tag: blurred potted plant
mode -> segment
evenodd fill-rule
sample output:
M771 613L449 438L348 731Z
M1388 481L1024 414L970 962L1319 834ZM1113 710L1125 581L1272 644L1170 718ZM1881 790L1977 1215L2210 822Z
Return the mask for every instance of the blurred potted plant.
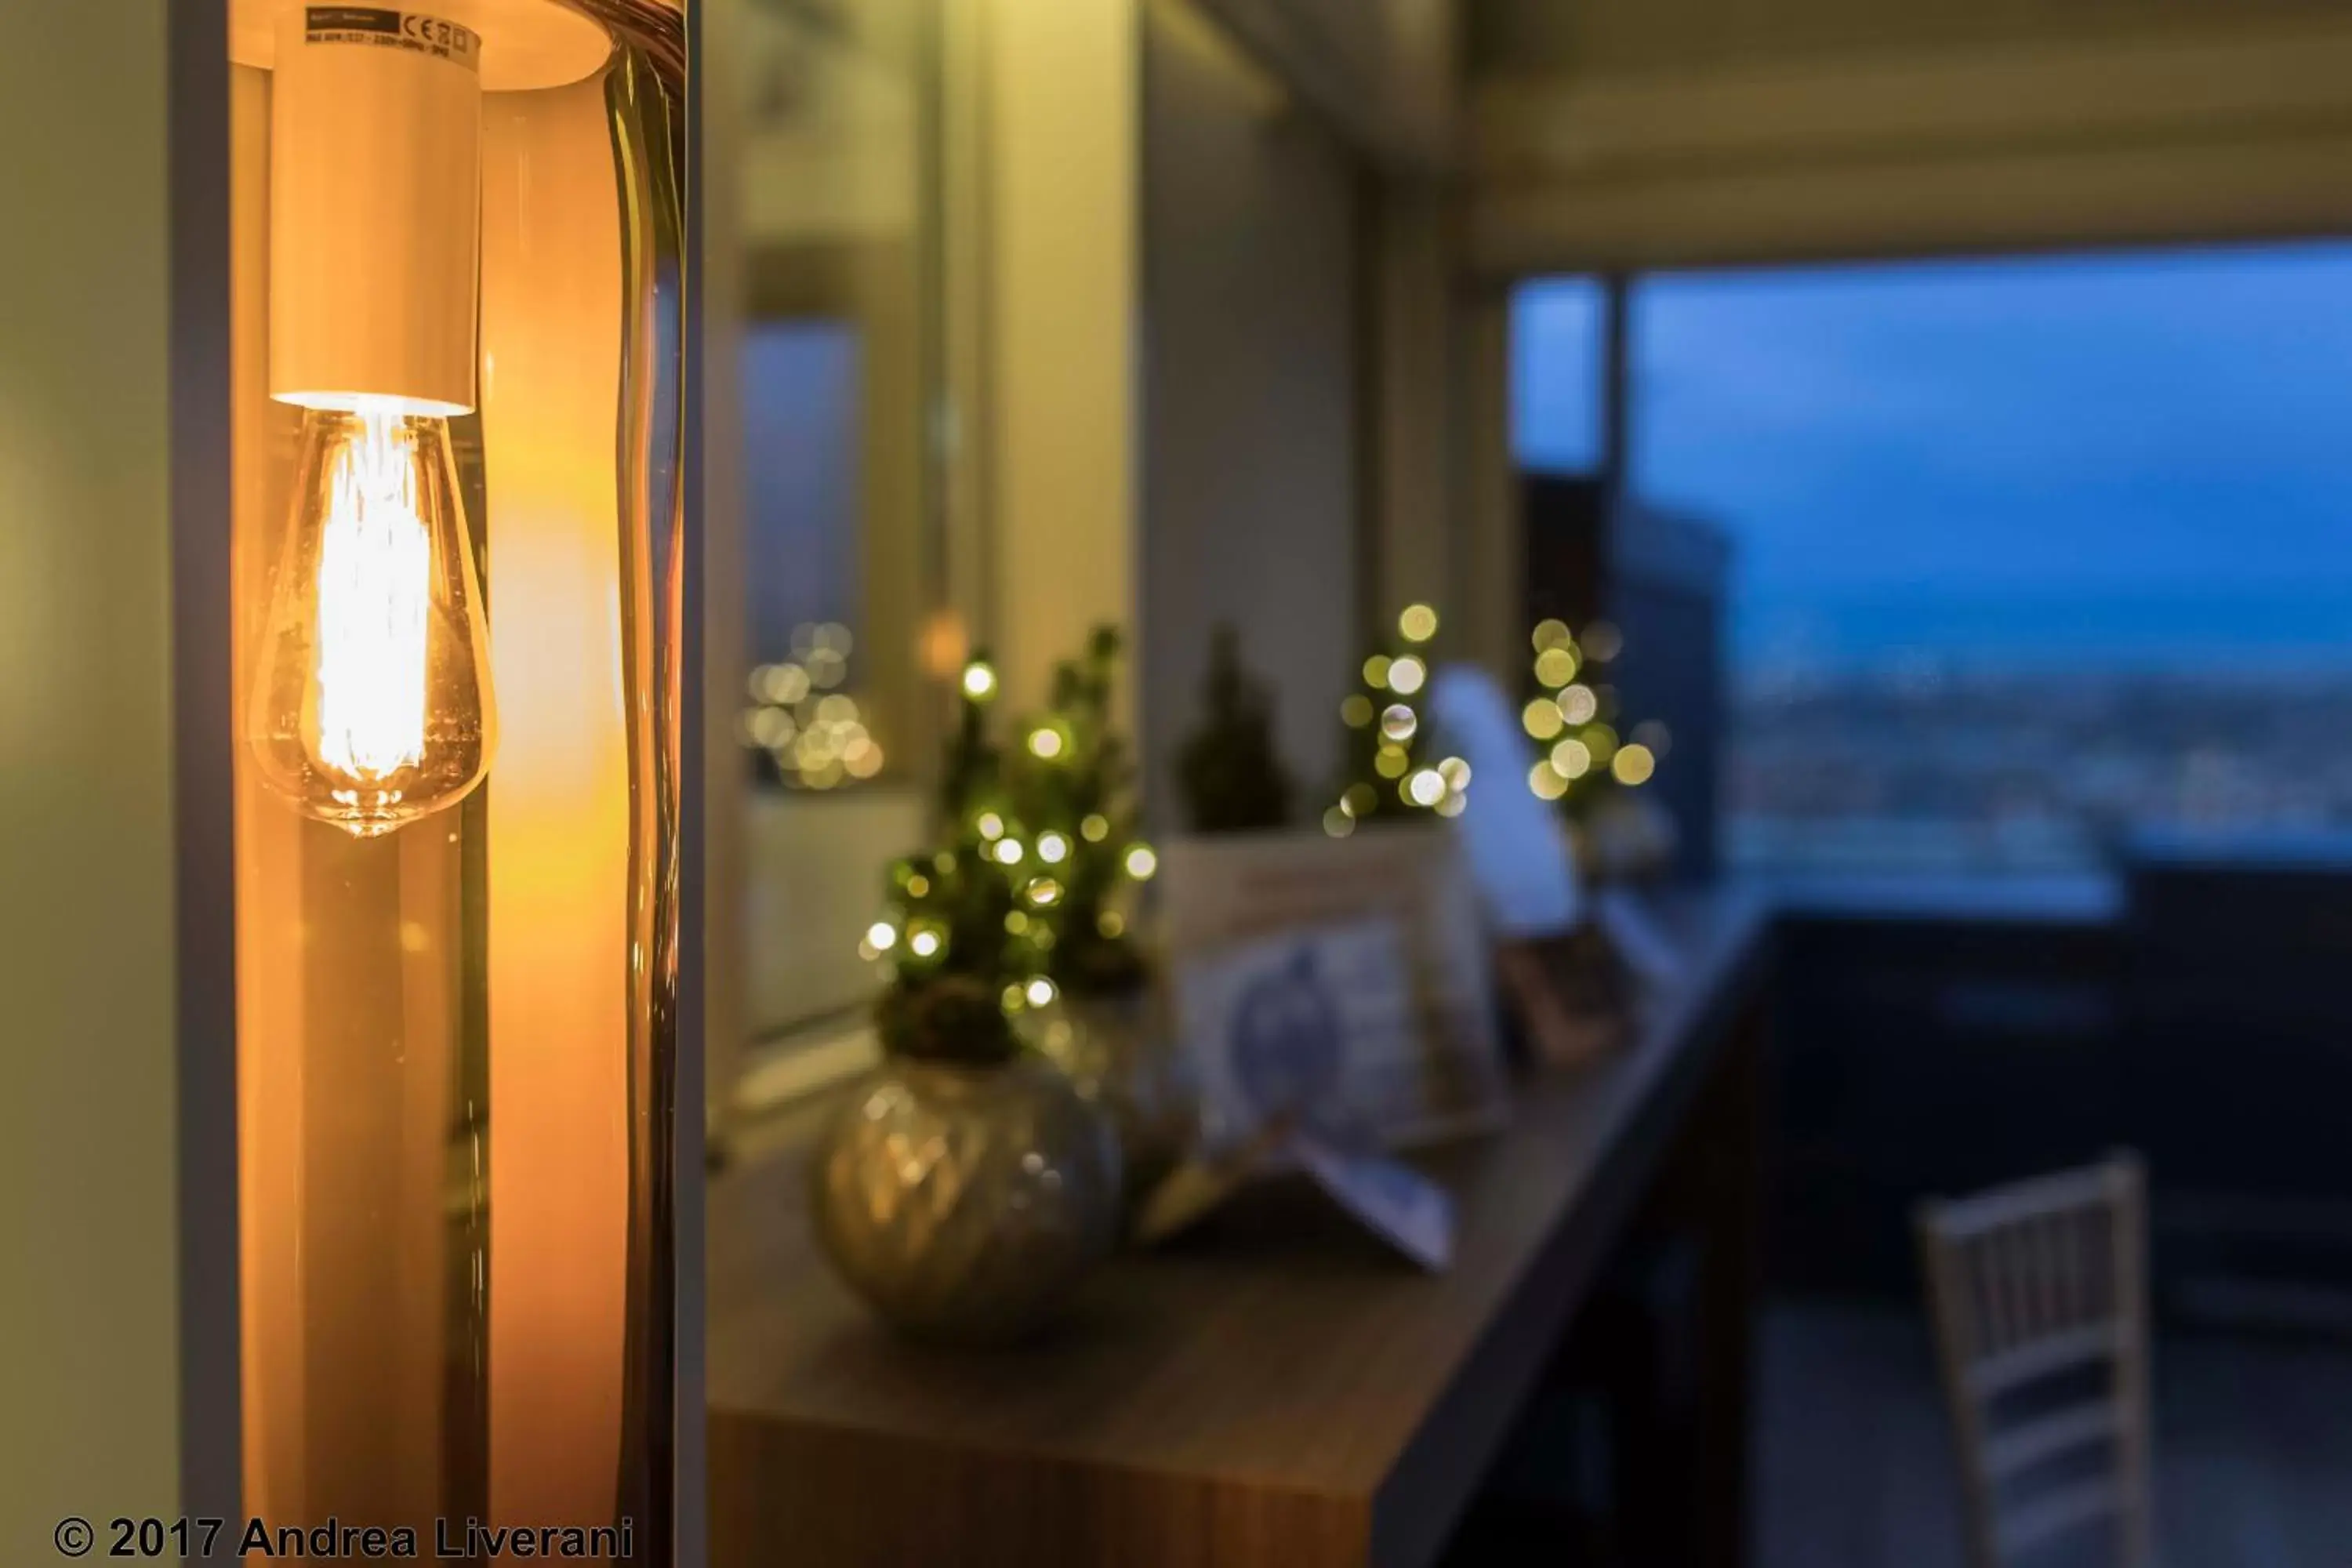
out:
M1340 716L1347 730L1347 770L1337 798L1322 817L1325 832L1334 838L1349 837L1360 824L1457 816L1465 807L1471 772L1461 757L1442 754L1423 710L1432 671L1426 650L1437 629L1437 616L1427 605L1412 605L1399 616L1399 633L1403 646L1370 653L1361 668L1362 687L1343 700Z
M1053 1000L1055 988L1040 963L1051 943L1037 940L1028 919L1039 888L1031 852L1004 816L1002 761L985 723L997 682L984 658L963 670L961 720L942 770L941 830L936 848L898 860L889 871L887 907L866 934L866 950L887 973L873 1015L885 1061L846 1098L819 1150L813 1180L817 1235L838 1272L887 1322L917 1337L972 1342L1018 1340L1047 1324L1116 1243L1119 1228L1122 1163L1112 1127L1055 1067L1027 1049L1013 1019Z
M1294 785L1276 747L1273 730L1273 698L1264 684L1243 666L1237 632L1230 623L1219 623L1213 635L1209 666L1203 684L1203 715L1201 726L1185 742L1178 758L1177 775L1191 832L1210 835L1279 830L1289 825Z

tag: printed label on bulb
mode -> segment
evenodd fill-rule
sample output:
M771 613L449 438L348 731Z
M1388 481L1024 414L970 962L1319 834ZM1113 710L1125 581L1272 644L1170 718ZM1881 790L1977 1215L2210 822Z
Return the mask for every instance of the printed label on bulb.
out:
M308 5L305 14L305 44L341 44L398 48L451 61L468 69L479 70L480 35L461 25L424 14L371 5Z

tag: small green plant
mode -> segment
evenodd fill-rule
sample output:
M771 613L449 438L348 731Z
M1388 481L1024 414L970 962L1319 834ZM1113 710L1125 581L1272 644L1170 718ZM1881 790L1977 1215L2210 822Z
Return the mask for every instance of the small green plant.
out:
M1177 774L1194 833L1223 834L1281 828L1288 821L1295 788L1276 747L1273 731L1273 700L1265 687L1246 669L1240 656L1238 637L1231 624L1220 624L1214 631L1203 689L1204 710L1202 725L1186 742L1177 760Z
M1060 991L1095 994L1140 984L1148 972L1130 929L1132 889L1156 871L1157 855L1136 836L1132 761L1109 721L1119 654L1118 635L1107 626L1094 633L1084 655L1057 668L1049 710L1018 727L1019 744L1007 749L992 735L990 718L1000 690L995 670L984 657L974 658L961 673L959 716L941 765L936 847L892 864L884 908L865 936L863 951L885 968L887 978L874 1015L885 1049L903 1057L982 1065L1007 1060L1022 1048L1013 1021L1023 1011L1050 1005Z

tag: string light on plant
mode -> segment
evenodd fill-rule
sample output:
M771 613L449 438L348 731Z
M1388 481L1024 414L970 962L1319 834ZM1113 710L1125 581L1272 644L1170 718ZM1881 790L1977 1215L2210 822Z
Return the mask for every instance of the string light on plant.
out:
M1028 738L1028 747L1032 754L1043 761L1055 761L1064 754L1066 745L1065 738L1060 731L1049 726L1041 726L1031 732Z
M1593 689L1586 685L1577 684L1570 686L1559 693L1557 703L1561 717L1568 725L1580 725L1591 721L1598 714L1599 700Z
M1526 732L1537 742L1549 742L1558 737L1565 727L1565 721L1556 701L1538 698L1529 701L1523 711L1522 721Z
M1088 814L1080 824L1080 835L1087 843L1100 843L1108 836L1110 825L1107 817L1099 814Z
M1053 1002L1057 993L1052 980L1038 975L1028 982L1025 994L1028 1003L1034 1007L1045 1007Z
M992 667L985 661L974 660L965 666L961 678L961 689L966 697L975 702L985 702L992 700L999 689L998 677Z
M1360 667L1365 686L1344 700L1340 713L1349 731L1346 739L1349 781L1321 816L1325 832L1334 837L1348 837L1363 822L1430 811L1452 817L1462 812L1468 769L1456 757L1444 766L1431 752L1439 730L1421 706L1433 681L1433 668L1422 648L1438 634L1439 617L1431 605L1418 601L1405 605L1394 622L1402 648L1370 653Z
M1138 882L1148 881L1156 872L1159 864L1156 853L1148 844L1137 843L1128 847L1123 862L1128 874Z
M1624 746L1616 752L1611 763L1612 773L1619 783L1630 786L1637 786L1648 781L1654 773L1655 760L1649 748L1637 742Z
M885 952L895 947L898 939L898 928L887 921L877 921L869 928L866 939L869 945L878 952Z
M1048 831L1038 836L1037 847L1040 859L1050 865L1059 865L1067 858L1071 848L1069 841L1062 833Z

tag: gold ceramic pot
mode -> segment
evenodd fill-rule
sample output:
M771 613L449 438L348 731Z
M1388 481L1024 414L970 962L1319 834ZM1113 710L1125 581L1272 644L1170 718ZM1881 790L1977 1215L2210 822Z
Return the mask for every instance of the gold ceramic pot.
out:
M1118 1142L1109 1124L1050 1063L1025 1055L1002 1065L978 1067L893 1058L848 1095L817 1154L813 1192L818 1237L839 1275L885 1321L913 1337L967 1342L1001 1342L1024 1338L1044 1327L1067 1305L1083 1278L1113 1250L1120 1230L1121 1168Z
M1079 996L1066 992L1048 1007L1024 1016L1024 1032L1036 1048L1064 1070L1080 1095L1106 1112L1118 1132L1124 1159L1127 1193L1130 1203L1140 1201L1190 1153L1199 1135L1199 1084L1180 1050L1158 988L1139 986L1118 993Z

